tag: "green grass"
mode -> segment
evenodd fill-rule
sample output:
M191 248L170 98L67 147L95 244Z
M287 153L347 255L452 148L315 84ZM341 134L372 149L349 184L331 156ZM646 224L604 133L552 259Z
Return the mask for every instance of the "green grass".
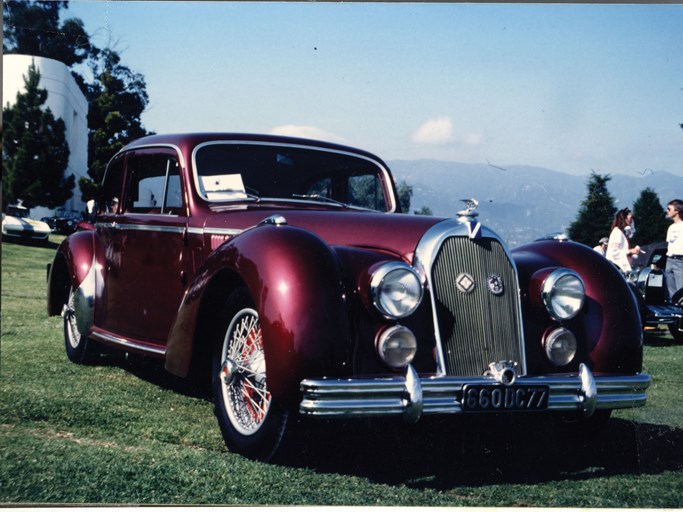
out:
M568 426L556 429L523 416L508 424L489 417L455 421L427 418L411 428L400 428L396 423L356 421L302 424L277 464L256 463L225 451L209 399L187 392L180 382L165 374L156 362L110 356L97 365L81 366L70 363L64 353L61 318L46 316L45 265L50 262L55 248L2 244L2 338L0 366L0 504L148 504L486 506L680 508L683 504L683 407L679 396L683 385L683 347L672 344L670 337L659 333L645 347L645 368L654 378L647 408L615 413L600 441L585 440Z

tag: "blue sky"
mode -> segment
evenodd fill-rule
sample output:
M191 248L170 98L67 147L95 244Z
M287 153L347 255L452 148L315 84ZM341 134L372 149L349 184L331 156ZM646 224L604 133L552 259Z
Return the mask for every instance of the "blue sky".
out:
M683 5L617 5L356 3L138 2L73 0L63 16L81 18L97 46L113 45L127 66L144 75L151 102L142 119L147 129L160 133L186 131L235 131L300 135L336 141L370 150L387 160L424 158L504 166L522 163L574 174L619 173L636 175L648 169L683 175L683 52Z

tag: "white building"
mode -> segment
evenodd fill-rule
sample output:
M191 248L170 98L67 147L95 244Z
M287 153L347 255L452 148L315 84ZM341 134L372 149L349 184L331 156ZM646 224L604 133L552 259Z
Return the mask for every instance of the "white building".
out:
M61 62L52 59L27 55L10 54L3 55L2 84L2 98L3 106L15 104L17 93L25 93L24 76L28 76L29 66L34 63L41 76L39 87L48 91L48 97L44 106L49 107L55 117L63 120L66 128L65 135L70 151L68 166L65 172L66 177L73 173L76 182L72 198L65 203L64 208L81 211L85 209L78 186L79 177L87 177L88 128L87 123L88 103L66 65ZM37 218L52 215L52 210L40 207L32 209L32 217Z

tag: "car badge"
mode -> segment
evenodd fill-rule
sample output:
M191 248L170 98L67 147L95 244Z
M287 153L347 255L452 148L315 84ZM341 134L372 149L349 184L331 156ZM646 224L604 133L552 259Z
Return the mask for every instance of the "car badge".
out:
M475 288L476 285L474 279L470 274L466 273L462 273L457 276L455 282L456 286L459 291L466 294L472 292Z
M504 289L503 281L499 275L495 274L491 274L487 279L487 283L489 291L495 295L500 295L503 293Z

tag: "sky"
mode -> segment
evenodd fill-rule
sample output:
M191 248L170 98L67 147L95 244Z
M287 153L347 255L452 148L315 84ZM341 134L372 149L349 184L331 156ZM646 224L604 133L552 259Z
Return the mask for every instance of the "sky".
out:
M529 165L580 175L596 172L638 175L651 170L683 175L683 5L503 4L419 3L338 3L146 1L137 2L72 0L62 16L80 18L97 47L111 46L120 53L124 64L145 77L150 103L141 120L153 132L220 131L297 135L339 142L374 152L385 160L431 159L502 166Z

